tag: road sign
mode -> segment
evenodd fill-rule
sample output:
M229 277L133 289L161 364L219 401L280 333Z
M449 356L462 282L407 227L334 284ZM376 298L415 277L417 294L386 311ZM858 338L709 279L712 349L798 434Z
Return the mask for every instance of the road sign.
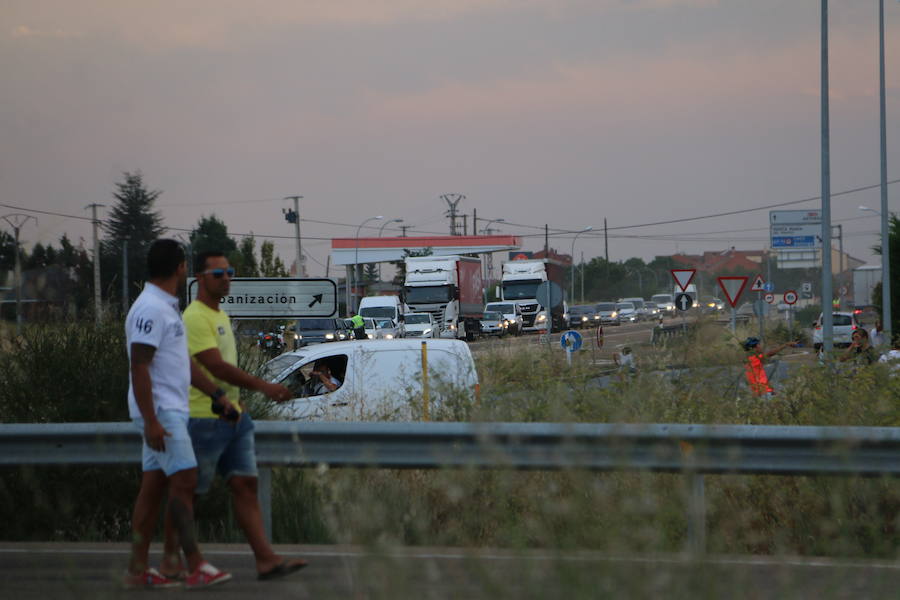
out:
M543 308L548 306L555 309L563 300L563 292L559 285L551 281L546 281L538 284L536 291L536 298ZM548 313L548 319L551 317Z
M839 289L839 295L842 296L846 296L848 293L848 288L845 286L841 286Z
M770 211L770 224L774 225L787 224L817 224L821 223L821 210L796 210Z
M789 305L792 305L796 303L798 298L796 291L792 290L787 290L784 294L783 298L785 303Z
M333 317L337 312L337 286L333 279L267 278L235 278L231 280L230 294L221 300L220 307L233 319L288 319L308 317ZM188 286L189 301L196 298L198 286L196 279L191 279Z
M690 284L697 270L693 269L671 269L671 273L676 283L684 293Z
M747 284L748 277L744 276L725 276L716 278L720 287L723 291L729 304L735 309L742 293Z
M570 330L565 332L561 335L560 342L561 347L568 352L573 352L578 350L582 347L583 339L579 332L572 330Z
M805 293L811 293L812 291L812 283L810 282L803 282L801 286L801 291Z
M752 287L751 285L750 291L754 291L759 292L764 291L766 283L761 275L757 275L753 282Z
M604 343L604 333L602 325L597 327L596 337L596 341L598 349L602 348Z
M769 292L774 292L775 288L774 283L772 282L766 282L764 286L764 291Z
M763 298L766 302L770 304L774 303L775 297L776 296L772 293L766 293Z
M693 305L693 298L689 294L685 293L680 293L675 296L674 303L676 307L679 311L686 311L690 309Z

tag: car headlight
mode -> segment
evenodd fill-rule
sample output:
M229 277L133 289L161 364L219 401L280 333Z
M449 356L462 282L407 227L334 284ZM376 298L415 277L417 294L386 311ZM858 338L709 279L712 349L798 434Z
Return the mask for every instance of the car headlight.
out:
M583 322L584 322L588 320L588 317L584 316L583 315L581 319L582 321Z
M610 318L614 318L618 316L618 313L616 312L612 312L610 316Z
M456 325L452 324L449 324L447 328L450 331L454 331L457 329Z
M594 318L594 320L600 320L601 318L601 316L599 315L595 315Z
M391 334L385 334L384 337L384 339L388 339L389 340L394 338L395 337Z
M546 314L542 314L539 314L536 319L536 322L543 322L547 320Z
M328 340L333 340L335 336L334 335L333 333L329 333L325 334L325 339Z
M298 334L294 334L294 339L296 340L298 340L303 339L301 338L303 337Z
M372 334L367 334L368 339L375 339L375 336Z
M431 334L433 330L429 328L429 329L424 330L422 333L422 335L429 335Z
M341 331L338 335L339 339L343 340L344 339L346 338L346 335L342 332Z

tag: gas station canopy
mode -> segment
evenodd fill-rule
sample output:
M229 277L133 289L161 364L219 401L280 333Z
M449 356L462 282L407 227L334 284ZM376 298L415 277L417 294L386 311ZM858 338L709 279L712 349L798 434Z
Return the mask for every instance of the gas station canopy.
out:
M479 254L520 249L521 242L520 237L505 235L480 235L472 236L387 237L332 238L331 261L333 265L347 265L396 261L404 259L405 251L420 251L427 248L432 250L433 255L438 256L461 254Z

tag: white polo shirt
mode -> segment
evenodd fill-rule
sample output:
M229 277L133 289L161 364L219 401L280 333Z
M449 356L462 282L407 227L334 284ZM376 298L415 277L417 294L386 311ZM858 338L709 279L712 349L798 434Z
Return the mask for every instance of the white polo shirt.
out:
M130 363L132 343L139 343L155 347L156 351L149 367L155 413L164 408L189 413L188 398L190 383L190 363L184 326L178 308L178 299L160 288L148 282L128 313L125 324L127 350ZM133 384L130 376L128 397L129 413L132 418L141 417L134 395Z

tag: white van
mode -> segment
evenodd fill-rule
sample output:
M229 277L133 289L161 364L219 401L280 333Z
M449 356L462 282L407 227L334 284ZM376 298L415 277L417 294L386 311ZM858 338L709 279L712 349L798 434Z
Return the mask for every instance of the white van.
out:
M429 412L433 417L454 400L472 402L477 394L478 379L473 359L467 343L457 340L430 339L426 340L380 340L339 342L309 347L283 354L263 365L262 378L288 386L295 395L293 400L272 406L275 418L323 421L393 420L398 421L420 420L423 414L422 357L422 343L426 343L430 404ZM310 373L320 361L328 364L332 374L341 383L335 391L315 395L314 384L318 378Z
M401 336L403 335L404 315L408 311L406 306L398 296L388 295L383 296L371 296L362 298L359 305L358 314L364 317L376 319L383 318L388 318L399 324L401 332Z

